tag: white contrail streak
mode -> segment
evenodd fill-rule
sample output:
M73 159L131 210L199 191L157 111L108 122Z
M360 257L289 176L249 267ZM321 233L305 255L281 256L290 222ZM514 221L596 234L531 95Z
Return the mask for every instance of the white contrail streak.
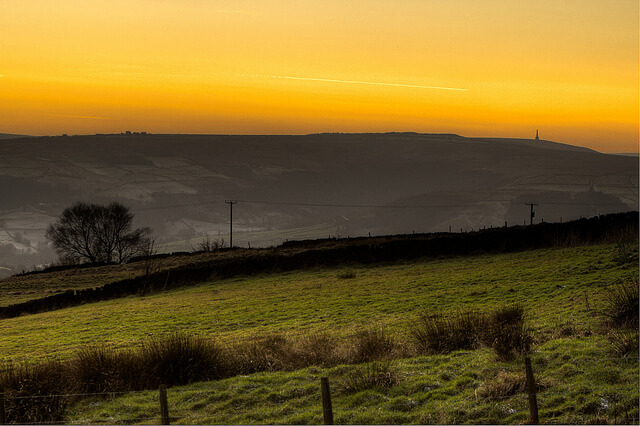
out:
M112 118L106 117L93 116L73 115L53 114L47 114L47 115L55 117L77 118L82 119L89 119L108 120L112 120Z
M408 84L392 83L361 81L347 80L329 79L321 78L299 77L275 75L259 75L256 77L264 77L280 79L326 82L332 83L355 84L400 87L412 88L429 89L441 90L458 91L467 91L470 89L463 88L459 88L435 86L412 85Z

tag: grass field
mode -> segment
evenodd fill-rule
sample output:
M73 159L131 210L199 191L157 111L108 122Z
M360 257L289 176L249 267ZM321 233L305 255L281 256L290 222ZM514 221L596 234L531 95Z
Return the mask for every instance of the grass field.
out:
M512 383L524 384L524 367L518 363L499 363L489 349L462 351L449 355L424 356L399 360L390 366L397 381L393 387L372 387L354 391L347 386L349 378L364 367L350 365L331 368L308 368L292 372L261 373L173 388L168 390L169 413L173 424L322 424L322 406L320 390L320 376L328 377L331 385L334 420L339 424L524 424L529 418L527 394L509 389ZM620 361L611 358L606 349L599 345L598 338L554 340L538 347L533 358L534 375L542 389L537 396L541 422L560 424L609 423L638 423L638 373L637 360ZM159 424L158 391L142 391L106 399L95 397L74 406L70 416L72 422L100 424Z
M357 331L373 326L386 329L399 340L410 342L409 329L421 313L431 314L489 310L499 306L521 304L534 337L533 355L534 367L544 386L540 399L542 421L556 423L612 422L626 415L638 422L638 356L622 360L612 352L607 329L598 313L606 294L605 287L638 276L638 262L619 263L616 245L597 245L568 248L555 248L505 254L419 260L400 264L356 265L218 280L143 297L135 296L0 321L0 341L3 361L22 362L40 361L51 357L66 359L87 344L102 344L119 348L137 347L145 339L178 331L213 339L225 345L282 333L290 337L326 333L346 341ZM293 372L263 373L170 389L171 412L183 423L321 423L318 377L328 375L336 387L335 401L336 421L348 423L523 423L527 417L526 394L494 396L486 389L523 376L521 359L507 363L497 361L494 353L488 348L442 355L396 359L391 367L399 382L390 388L347 391L340 386L358 366L347 365L326 369L313 367ZM109 399L85 399L72 408L70 420L112 423L136 418L142 423L157 423L157 392L140 392Z
M143 297L135 296L34 315L29 315L0 321L0 342L3 358L15 360L68 355L81 345L89 343L107 343L120 347L132 345L149 336L178 331L225 340L248 339L268 333L307 333L329 331L345 337L355 329L374 324L388 326L402 334L420 312L445 312L493 307L498 305L522 303L526 310L528 323L538 335L547 335L568 322L580 330L597 327L597 320L587 306L595 307L604 287L639 274L636 264L617 264L614 244L561 249L547 249L508 254L439 259L429 259L397 265L361 266L308 270L257 276L248 276L204 283L191 287ZM355 278L341 278L350 272Z

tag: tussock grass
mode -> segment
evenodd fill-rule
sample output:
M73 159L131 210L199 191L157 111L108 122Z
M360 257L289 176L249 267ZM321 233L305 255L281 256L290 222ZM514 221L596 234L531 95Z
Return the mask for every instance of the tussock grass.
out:
M501 400L515 395L522 394L527 392L527 384L525 372L518 373L511 371L499 370L495 376L486 380L477 390L477 395L490 401ZM535 377L537 392L542 392L552 387L553 382L539 376Z
M510 360L523 353L527 353L530 349L532 341L531 333L527 330L524 324L524 309L519 305L501 307L489 313L474 312L461 312L449 317L441 315L430 316L423 313L411 326L411 335L419 352L425 354L445 354L458 350L465 350L474 349L482 345L492 347L499 359L506 361Z
M212 380L231 375L232 371L227 368L225 355L223 350L213 342L197 337L176 333L162 339L152 339L145 343L139 354L142 364L146 365L145 371L147 378L146 387L156 387L161 384L169 386L185 384L205 380Z
M356 273L353 271L345 271L339 274L338 273L338 278L343 279L352 279L356 278Z
M66 366L71 378L71 385L76 393L84 393L118 392L130 389L142 389L142 378L140 374L143 370L142 359L130 350L122 351L117 351L103 345L99 346L92 345L79 350L74 358L67 362Z
M638 329L624 329L620 330L615 330L609 334L608 339L613 355L624 358L633 357L633 356L637 357L639 352L639 334Z
M389 359L403 355L404 349L397 340L390 335L384 328L367 328L356 333L353 339L353 351L351 357L352 362L357 363L372 362L370 361Z
M526 392L526 377L522 374L518 374L506 371L499 371L495 378L486 381L478 388L477 392L478 396L492 400L498 400L521 393Z
M68 404L74 399L70 396L95 393L106 393L157 388L161 383L170 386L189 384L195 381L212 380L232 375L236 372L229 369L223 351L210 341L181 334L175 334L162 338L148 340L139 351L127 350L119 351L102 346L90 346L82 349L72 358L65 362L51 361L38 364L8 365L0 373L0 389L4 389L8 401L7 414L9 422L24 423L36 423L57 422L63 419Z
M266 371L270 372L284 370L293 369L294 352L288 339L284 335L273 334L254 341L246 342L231 349L231 357L235 371L249 374Z
M632 328L638 328L639 322L639 294L638 279L634 278L611 286L605 289L605 296L600 314L605 317L609 325L613 327Z
M484 329L479 332L481 341L485 344L492 347L500 360L509 361L519 355L530 351L532 342L532 335L525 326L524 321L524 308L520 305L515 305L497 308L487 316L483 325Z
M340 382L340 390L345 393L355 393L371 389L387 389L397 385L401 382L394 364L389 361L376 361L369 363L359 365L351 369L345 374Z
M483 321L482 316L476 312L463 312L448 317L441 315L430 316L426 314L422 314L411 327L411 334L420 353L427 354L445 354L453 351L467 349L472 349L478 346L479 342L478 337L478 332Z
M4 390L6 400L5 405L6 421L10 423L31 424L35 423L58 422L62 420L71 399L63 395L68 393L68 383L66 379L64 365L56 361L50 361L45 363L37 364L5 365L0 373L0 389Z

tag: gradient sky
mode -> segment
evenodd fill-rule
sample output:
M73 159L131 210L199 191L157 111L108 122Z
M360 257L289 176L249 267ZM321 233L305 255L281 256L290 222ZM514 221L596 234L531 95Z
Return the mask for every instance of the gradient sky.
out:
M0 0L0 132L38 135L108 133L128 130L158 133L231 133L235 134L404 131L457 133L466 136L533 137L539 128L541 138L594 148L606 152L637 152L639 119L639 13L637 0L359 0L271 0L241 1L187 0Z

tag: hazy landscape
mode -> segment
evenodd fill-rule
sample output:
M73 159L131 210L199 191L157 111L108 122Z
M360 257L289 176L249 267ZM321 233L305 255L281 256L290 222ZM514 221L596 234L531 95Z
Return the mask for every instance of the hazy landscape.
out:
M0 265L6 275L54 262L56 257L44 238L46 227L73 201L106 203L116 200L133 209L138 225L152 227L161 251L190 251L206 238L229 241L229 209L224 200L240 200L234 207L234 246L265 247L293 239L359 236L418 232L459 231L529 223L530 207L524 203L537 203L534 221L559 222L606 213L635 210L638 202L638 158L608 154L556 142L518 139L467 138L455 135L400 133L379 134L327 134L300 136L108 135L6 139L0 146L0 188L4 197L0 209Z

